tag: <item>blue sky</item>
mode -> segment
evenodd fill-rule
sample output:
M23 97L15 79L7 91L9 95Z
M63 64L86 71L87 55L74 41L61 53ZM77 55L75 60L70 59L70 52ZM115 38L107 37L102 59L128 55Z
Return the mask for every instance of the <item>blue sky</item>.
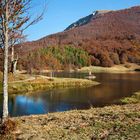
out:
M44 19L37 24L31 27L25 31L25 34L29 36L26 38L30 41L39 39L47 35L63 31L64 29L72 23L79 19L92 13L93 11L98 10L117 10L131 7L140 5L140 0L46 0L47 2L47 9L44 16ZM33 15L36 15L42 11L43 7L44 0L33 0L33 2L34 2L32 7L34 7L31 12L35 14Z

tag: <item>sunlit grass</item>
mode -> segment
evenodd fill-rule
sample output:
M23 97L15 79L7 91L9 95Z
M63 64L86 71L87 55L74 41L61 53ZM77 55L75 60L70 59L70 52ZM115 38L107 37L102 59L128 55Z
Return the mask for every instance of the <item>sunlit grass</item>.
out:
M87 87L100 84L94 81L84 79L68 78L52 78L40 75L36 75L20 74L13 75L11 72L8 76L9 82L8 86L9 88L9 93L25 93L39 91L48 90L56 88L72 88L77 87L75 88ZM2 84L0 83L0 94L2 90ZM0 74L0 82L2 81L2 74Z
M72 88L77 87L75 88L87 87L99 84L99 83L92 81L84 79L67 78L59 78L49 79L39 78L34 79L36 80L29 81L17 82L9 83L9 92L12 93L24 93L36 91L46 90L58 88Z
M39 138L42 137L52 139L70 139L77 140L75 139L84 140L90 140L94 139L101 140L105 139L109 140L130 139L139 139L140 133L140 125L139 121L140 113L140 108L139 104L130 104L128 105L115 106L111 106L100 108L92 108L88 110L76 110L64 112L54 113L50 113L46 115L41 115L18 118L14 118L18 123L17 129L21 131L20 138L26 139L27 137L32 135L31 131L32 132L37 132L34 134L38 134ZM35 139L36 135L34 135L33 139Z
M140 92L136 92L135 94L130 97L128 97L121 99L121 102L124 104L139 103L140 103Z

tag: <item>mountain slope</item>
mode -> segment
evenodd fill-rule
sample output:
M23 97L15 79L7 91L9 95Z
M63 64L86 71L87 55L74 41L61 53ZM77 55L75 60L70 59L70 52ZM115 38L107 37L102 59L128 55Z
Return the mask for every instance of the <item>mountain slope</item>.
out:
M97 18L97 16L106 14L107 13L111 11L107 10L101 10L99 11L95 11L91 14L83 18L82 18L79 20L73 23L65 29L65 31L76 28L77 27L78 27L88 24L90 22L92 22L90 21Z
M138 7L133 7L129 9L122 10L116 11L108 11L105 13L97 14L97 12L94 16L93 14L81 19L68 27L64 32L62 32L48 36L33 42L29 42L22 44L22 47L18 47L18 52L24 56L23 54L27 54L28 52L35 51L41 48L44 48L48 46L60 46L69 45L81 48L87 51L91 56L92 64L94 65L107 66L111 66L114 64L118 64L127 62L131 62L140 64L140 6L136 6Z

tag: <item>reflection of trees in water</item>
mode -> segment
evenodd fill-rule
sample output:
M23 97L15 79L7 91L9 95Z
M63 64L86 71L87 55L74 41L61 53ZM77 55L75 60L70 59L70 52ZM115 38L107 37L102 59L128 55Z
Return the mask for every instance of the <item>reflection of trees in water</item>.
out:
M56 92L56 90L52 91L54 90L50 91L48 92L50 93L48 93L46 98L45 94L42 94L42 98L43 104L44 107L42 108L46 108L44 109L48 111L46 112L52 112L60 110L64 110L62 109L64 106L62 105L64 105L62 100L60 99L62 98L61 94L57 93L58 89ZM68 103L66 104L65 104L65 108L66 106L69 107Z

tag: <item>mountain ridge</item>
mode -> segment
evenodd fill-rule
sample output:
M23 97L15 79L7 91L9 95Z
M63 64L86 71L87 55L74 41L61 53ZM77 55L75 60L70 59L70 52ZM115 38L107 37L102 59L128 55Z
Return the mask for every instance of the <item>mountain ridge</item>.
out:
M51 46L62 47L66 45L77 47L82 49L86 51L91 57L91 64L100 66L109 67L115 64L120 64L124 63L129 62L140 64L140 10L140 6L130 8L126 9L117 11L112 11L108 12L103 15L99 15L94 19L90 20L88 23L78 27L54 34L44 37L36 41L31 42L27 42L18 47L17 52L23 56L30 52L37 51L42 48L47 48L45 47Z
M94 19L99 15L103 15L109 12L111 12L111 10L96 10L98 11L93 11L92 14L89 15L85 17L81 18L77 21L68 26L64 31L65 31L76 28L77 27L82 26L87 24L93 19Z

